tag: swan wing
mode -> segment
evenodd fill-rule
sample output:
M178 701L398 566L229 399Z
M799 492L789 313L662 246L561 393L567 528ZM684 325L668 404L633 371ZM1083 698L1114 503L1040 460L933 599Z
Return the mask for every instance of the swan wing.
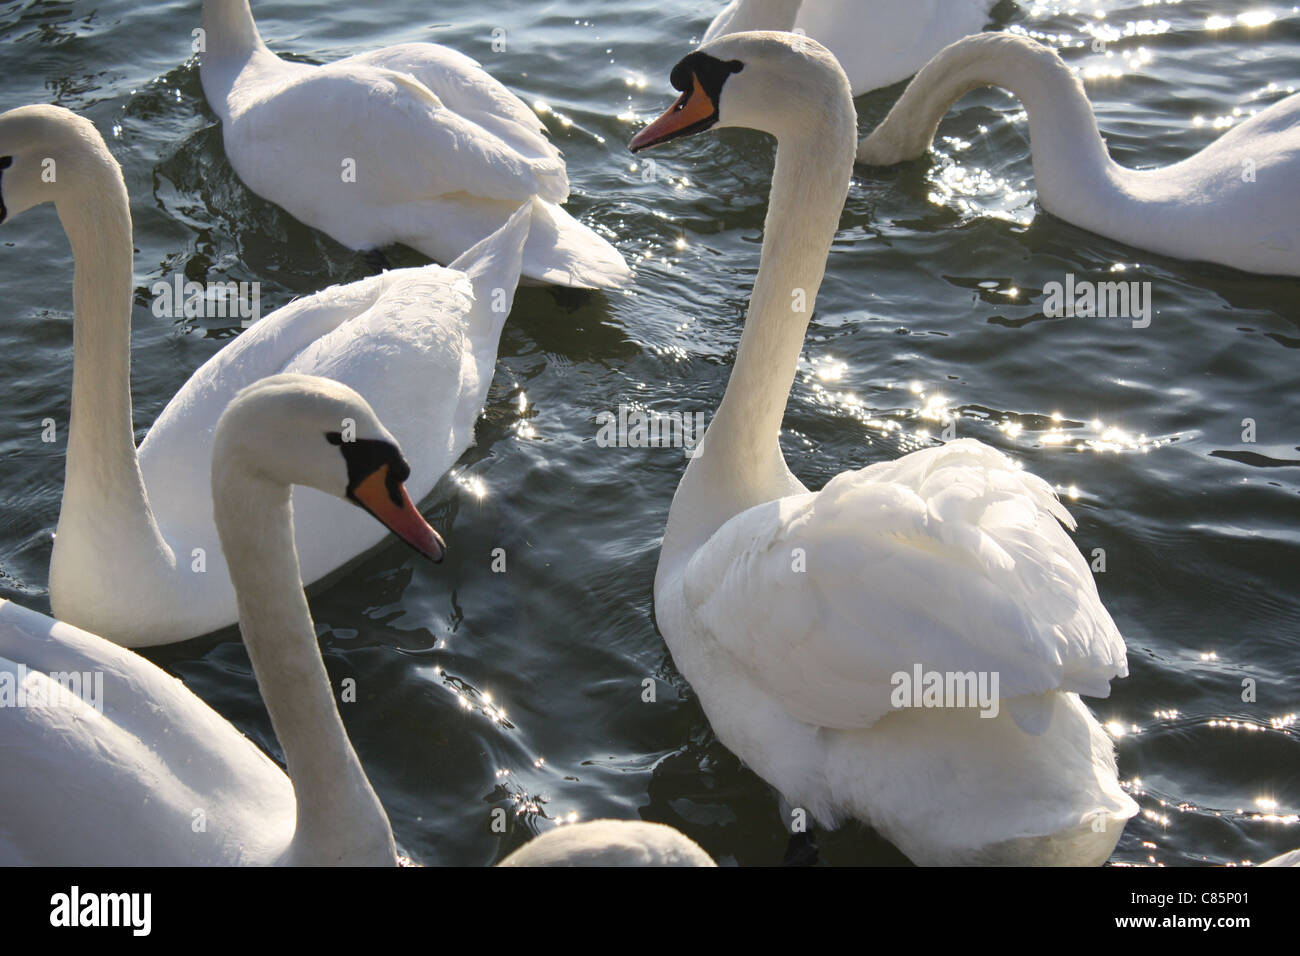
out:
M291 372L321 376L347 384L364 396L404 448L413 473L406 485L414 501L422 500L472 441L474 424L492 379L500 331L510 310L537 201L522 204L501 229L466 252L451 269L434 265L387 272L295 301L258 321L204 363L179 390L151 428L140 448L140 463L153 512L166 541L178 554L178 564L189 565L197 547L204 550L205 573L186 577L194 589L175 610L177 628L190 626L188 637L232 623L236 616L233 594L212 519L210 477L211 448L217 422L231 399L244 387L274 373ZM308 585L384 540L386 531L359 509L341 509L334 497L300 486L293 491L295 531L303 580Z
M224 125L226 152L239 177L255 192L277 203L304 222L322 229L352 248L369 248L390 242L405 231L404 207L455 195L517 204L532 197L567 197L567 178L559 154L538 156L522 153L504 139L446 106L433 92L408 74L345 60L303 73L295 71L276 86L267 85Z
M1124 642L1101 603L1088 567L1062 527L1074 524L1045 481L1024 473L1002 454L977 442L964 440L835 477L821 492L780 499L752 508L729 521L694 554L683 571L683 595L693 626L799 720L829 728L865 728L893 709L894 675L921 671L997 673L1001 700L1060 690L1107 697L1111 678L1127 674Z
M210 467L212 442L219 417L240 389L270 375L289 372L322 376L347 384L366 397L407 451L413 470L409 490L416 501L427 494L450 462L432 475L432 458L445 459L467 442L466 429L454 430L465 349L465 322L473 303L473 289L464 273L432 265L414 269L396 270L299 299L261 319L209 359L185 383L152 426L140 448L140 464L156 520L164 536L187 564L195 547L206 549L207 577L227 587L211 513ZM304 581L311 582L321 561L328 565L323 573L381 539L383 528L345 511L340 518L337 503L317 491L321 507L334 515L324 522L309 521L296 509L295 520ZM296 503L305 497L300 487L293 492ZM350 543L347 533L361 535Z
M561 204L568 199L568 181L560 152L549 139L547 129L535 113L517 96L483 69L474 59L448 47L427 43L411 43L392 46L350 58L353 62L409 75L429 90L450 110L501 140L521 155L535 160L559 164L559 176L546 179L539 195L550 202Z

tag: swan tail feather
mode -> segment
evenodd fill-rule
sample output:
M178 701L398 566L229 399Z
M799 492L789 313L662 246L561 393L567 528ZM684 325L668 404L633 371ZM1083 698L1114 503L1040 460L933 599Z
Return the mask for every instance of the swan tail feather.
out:
M523 273L531 279L567 287L595 289L617 289L627 286L633 278L632 271L623 257L611 243L588 226L580 222L558 205L539 199L532 229L524 249Z

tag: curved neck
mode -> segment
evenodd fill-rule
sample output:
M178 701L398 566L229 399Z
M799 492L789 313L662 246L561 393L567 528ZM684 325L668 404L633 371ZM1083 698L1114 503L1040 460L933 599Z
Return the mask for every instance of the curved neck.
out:
M256 26L248 0L204 0L202 10L202 27L204 32L205 52L214 57L236 57L245 58L256 50L266 48Z
M248 0L204 0L202 14L205 47L200 57L200 78L209 107L225 122L231 120L233 92L242 75L251 87L255 86L262 72L280 68L282 62L264 44L257 29Z
M396 859L392 832L386 815L363 770L342 724L318 646L302 585L294 540L289 487L254 474L238 462L215 460L213 470L214 517L236 594L241 632L295 791L297 813L294 837L283 862L298 865L392 865Z
M964 38L941 51L917 74L884 120L860 146L859 161L887 165L920 156L930 147L941 119L955 101L970 90L987 85L1007 88L1019 98L1027 112L1036 184L1040 198L1058 212L1073 202L1094 202L1100 190L1112 184L1117 167L1107 153L1090 104L1080 82L1054 50L1024 37L987 33Z
M74 256L74 348L72 397L62 505L55 545L56 558L73 553L93 555L93 560L111 560L113 554L130 554L139 561L152 554L162 560L171 559L150 511L134 443L130 381L130 341L133 282L132 228L127 192L119 166L102 144L88 151L68 192L55 204Z
M729 518L750 507L802 489L786 467L779 443L781 426L808 326L850 184L855 146L856 117L846 82L841 94L799 111L798 127L779 136L759 270L727 390L679 486L669 518L660 560L671 565L676 558L690 553Z

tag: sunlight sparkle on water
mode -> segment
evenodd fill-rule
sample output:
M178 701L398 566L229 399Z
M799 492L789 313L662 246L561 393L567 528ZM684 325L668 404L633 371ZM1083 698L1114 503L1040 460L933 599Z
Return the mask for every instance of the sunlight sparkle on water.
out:
M481 500L487 495L488 489L486 483L478 476L470 475L457 478L457 483L476 499Z
M1256 10L1240 13L1237 18L1238 22L1247 27L1256 27L1268 25L1277 19L1277 15L1270 11L1262 10Z
M819 365L816 372L817 378L823 382L832 382L841 380L847 370L847 363L829 357L824 357L813 364Z
M938 153L939 163L927 176L932 188L927 198L934 205L956 209L964 219L991 217L1027 226L1032 220L1034 195L1032 190L1018 188L1011 180L994 174L979 166L958 164L950 155ZM966 148L968 143L946 139L944 144L955 151ZM1023 122L1024 113L1007 118L1009 123Z

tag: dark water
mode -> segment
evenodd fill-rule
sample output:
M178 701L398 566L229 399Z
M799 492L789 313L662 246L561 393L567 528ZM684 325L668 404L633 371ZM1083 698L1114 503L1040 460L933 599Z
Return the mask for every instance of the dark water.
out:
M668 103L667 73L719 6L711 0L399 2L353 5L275 1L255 4L261 30L273 49L318 62L394 42L436 39L478 58L543 114L569 161L575 214L606 231L639 270L634 291L608 296L523 288L502 340L495 382L472 447L426 508L452 545L443 566L419 565L399 543L384 547L311 600L330 676L357 678L359 697L342 715L406 852L424 864L490 864L556 818L637 817L677 825L723 862L777 863L786 838L770 791L718 744L652 625L651 588L659 538L684 460L680 451L598 448L596 415L625 403L665 411L712 412L723 390L757 262L773 148L762 136L731 130L662 150L652 182L623 146L638 124ZM945 120L935 157L891 171L858 170L788 412L783 447L806 485L935 441L945 416L1059 486L1079 521L1078 546L1106 551L1100 593L1128 640L1131 675L1093 709L1116 732L1122 778L1144 808L1120 840L1115 863L1255 862L1300 843L1300 401L1294 389L1300 350L1300 283L1160 258L1075 229L1035 209L1024 116L1005 93L971 93ZM371 270L365 261L245 191L229 168L188 47L199 3L76 2L0 4L0 108L52 101L86 113L108 137L132 191L137 273L133 379L139 437L188 375L237 331L154 317L147 289L158 279L260 280L264 310ZM1286 4L1128 1L1070 14L1065 6L1002 3L993 24L1042 34L1094 75L1087 85L1115 158L1134 167L1171 163L1212 141L1226 120L1280 99L1299 82L1300 13ZM71 380L71 259L52 207L39 208L0 230L4 317L0 325L0 595L47 612L47 562L61 494L63 447L39 442L41 419L67 420ZM278 757L242 646L234 630L148 654ZM1045 319L1041 289L1068 273L1099 278L1120 263L1127 279L1152 282L1156 314L1146 330L1115 319ZM829 863L897 863L902 856L873 834L848 829L822 841ZM897 87L858 100L864 127L885 115ZM1111 57L1092 53L1084 28L1110 40ZM504 837L488 826L495 807L510 811ZM1256 27L1234 20L1252 10L1276 17ZM491 572L492 549L506 549L507 573ZM506 29L507 52L491 51L493 29ZM394 266L421 261L400 248L388 253ZM657 703L641 702L646 677L656 680ZM1255 681L1255 702L1243 701L1243 679Z

